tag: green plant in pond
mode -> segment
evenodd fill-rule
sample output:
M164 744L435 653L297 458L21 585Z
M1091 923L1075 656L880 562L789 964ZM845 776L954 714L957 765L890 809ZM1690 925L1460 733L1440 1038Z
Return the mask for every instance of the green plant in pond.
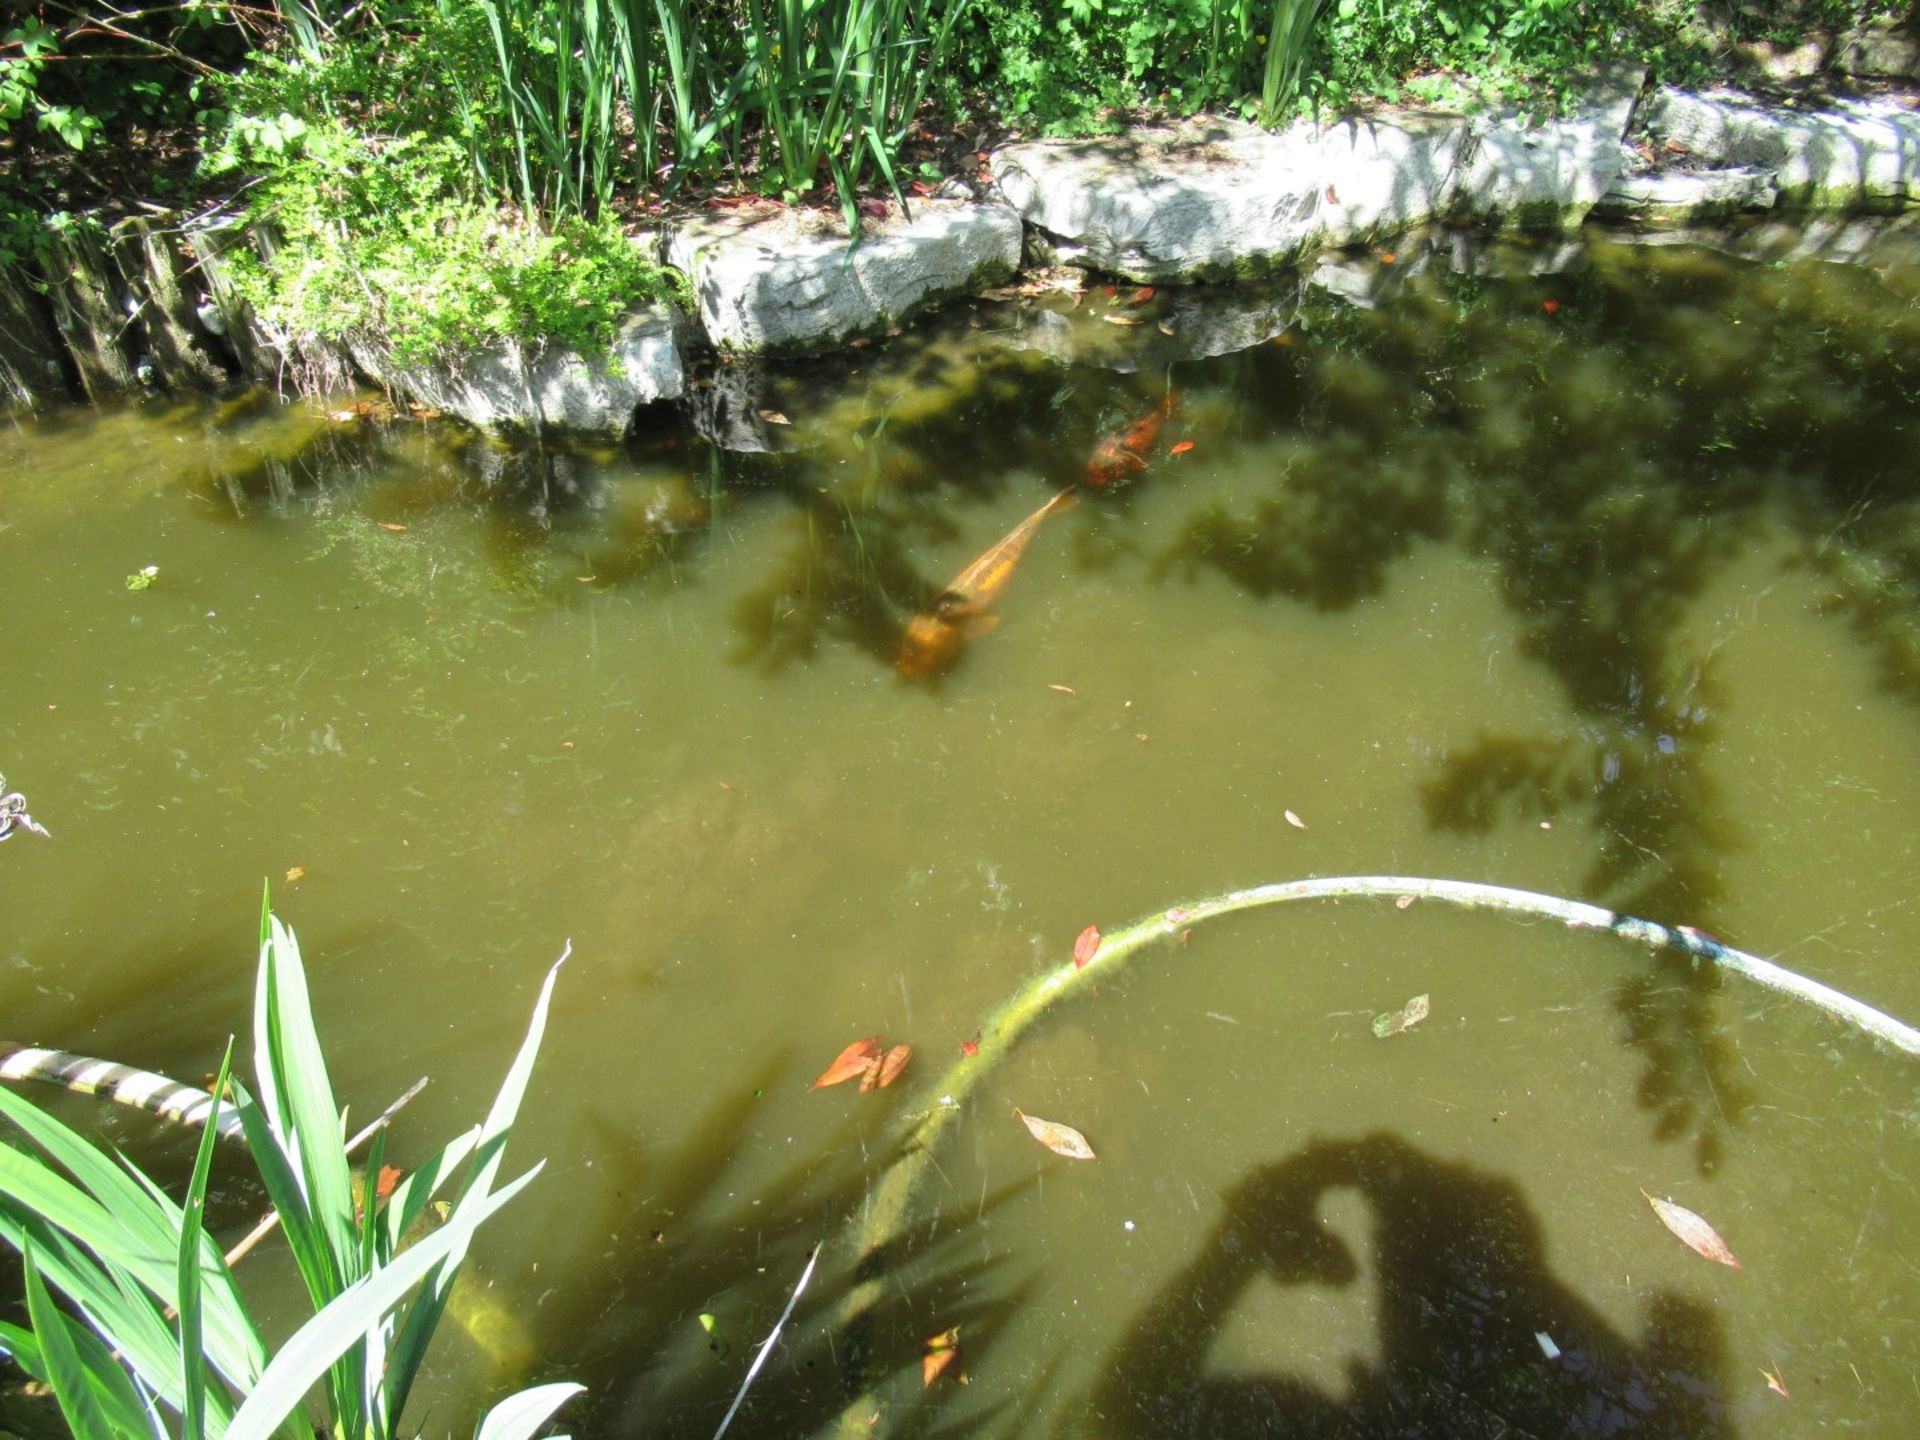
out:
M252 215L275 239L266 258L231 252L235 286L269 323L334 341L363 333L383 336L403 363L416 363L503 337L545 337L591 350L604 348L623 313L649 300L684 295L684 287L643 253L611 215L592 220L574 215L539 229L471 192L464 155L455 141L418 135L376 142L332 121L272 128L280 153L269 158L254 135L235 124L234 145L269 168L252 193Z
M381 1440L412 1431L402 1420L410 1393L475 1230L533 1178L540 1166L495 1189L503 1150L537 1055L558 965L546 977L525 1039L484 1122L448 1143L398 1183L385 1203L358 1203L294 934L263 910L254 1022L256 1098L230 1076L231 1046L214 1093L229 1095L315 1311L271 1357L230 1268L201 1224L217 1137L208 1125L181 1205L131 1164L121 1164L24 1100L0 1089L0 1117L29 1145L0 1141L0 1234L23 1255L30 1328L0 1323L0 1349L52 1390L77 1440L127 1440L169 1432L158 1411L177 1416L180 1435L248 1440L313 1433L303 1414L309 1392L319 1383L330 1434L342 1440ZM532 1434L581 1386L557 1383L526 1390L497 1404L478 1428L482 1440L515 1440ZM404 1249L402 1238L459 1173L445 1225ZM380 1173L384 1134L375 1136L367 1173Z

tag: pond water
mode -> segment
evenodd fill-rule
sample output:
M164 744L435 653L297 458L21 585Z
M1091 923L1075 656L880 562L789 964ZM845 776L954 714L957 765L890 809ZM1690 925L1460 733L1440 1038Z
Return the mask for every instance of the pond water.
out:
M791 1437L831 1429L863 1372L889 1375L851 1430L932 1435L1676 1434L1910 1433L1920 1421L1920 1068L1787 1000L1609 938L1424 903L1351 900L1258 911L1199 925L1058 1010L995 1064L943 1150L863 1339L838 1326L869 1188L988 1012L1078 935L1232 887L1313 875L1406 874L1509 884L1701 927L1913 1021L1920 1002L1920 243L1893 231L1853 264L1600 240L1545 252L1422 236L1253 294L1056 293L965 308L830 367L726 371L699 427L660 419L624 446L539 451L412 419L328 419L326 406L240 400L53 415L0 432L0 768L52 834L0 847L0 1032L200 1078L248 1016L261 877L303 943L338 1091L362 1119L428 1073L389 1156L405 1164L484 1113L550 963L571 940L533 1090L508 1158L547 1169L481 1239L463 1324L443 1339L428 1432L464 1431L488 1387L575 1376L575 1434L710 1436L817 1241L822 1262L730 1434ZM1171 390L1180 398L1135 471L1042 523L990 614L936 675L899 674L902 628ZM844 1045L867 1034L916 1047L900 1083L869 1094L807 1086ZM161 1124L76 1103L62 1108L165 1172L188 1152ZM1705 1215L1745 1268L1699 1259L1660 1227L1643 1190ZM970 1384L920 1385L923 1341L958 1324ZM1060 1160L1030 1139L1015 1109L1082 1129L1100 1159ZM1424 993L1430 1018L1382 1041L1370 1021ZM249 1263L269 1294L291 1273L269 1253Z

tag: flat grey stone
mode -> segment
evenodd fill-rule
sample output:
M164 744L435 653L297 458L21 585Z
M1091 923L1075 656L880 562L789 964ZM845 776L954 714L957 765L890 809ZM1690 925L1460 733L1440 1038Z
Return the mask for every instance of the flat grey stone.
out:
M992 158L997 187L1027 223L1043 232L1062 261L1144 282L1241 279L1276 272L1318 244L1327 227L1321 217L1323 186L1312 141L1289 132L1274 136L1235 121L1213 120L1168 127L1146 127L1112 139L1021 142L1001 148Z
M871 227L856 245L836 217L797 213L705 219L677 227L668 238L666 258L690 278L696 298L696 312L710 342L718 348L744 354L797 355L825 352L856 336L884 332L921 310L1008 279L1019 267L1022 241L1019 217L1005 205L921 199L912 206L912 215Z
M1691 92L1668 87L1657 93L1647 111L1646 127L1656 142L1677 144L1709 167L1762 167L1774 173L1783 207L1837 209L1892 203L1920 196L1920 116L1887 99L1848 100L1819 111L1788 110L1730 91Z
M1595 213L1603 218L1658 225L1678 225L1773 208L1779 193L1775 172L1764 167L1750 166L1702 171L1665 171L1622 175L1602 199Z
M349 346L355 365L373 381L485 431L534 435L562 434L619 438L627 432L639 405L679 397L686 385L672 314L660 305L636 310L623 321L605 355L589 355L567 346L525 346L514 340L499 341L454 358L422 366L401 366L384 344L359 338Z
M1512 113L1475 121L1472 146L1460 174L1452 218L1513 229L1551 231L1579 226L1626 168L1622 143L1645 72L1633 68L1613 74L1573 116L1533 124Z

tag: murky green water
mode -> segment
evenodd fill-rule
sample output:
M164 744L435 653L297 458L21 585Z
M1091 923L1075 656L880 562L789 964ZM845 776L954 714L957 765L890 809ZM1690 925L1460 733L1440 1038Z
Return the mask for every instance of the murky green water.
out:
M665 427L607 452L528 453L420 423L328 422L316 408L163 406L53 417L0 434L0 767L54 836L0 847L0 1032L200 1077L247 1016L260 878L303 939L339 1089L362 1118L430 1072L394 1147L403 1162L481 1115L549 962L573 943L516 1154L548 1168L478 1251L486 1348L449 1336L430 1432L463 1430L482 1386L569 1374L592 1382L575 1422L587 1435L709 1436L816 1240L824 1261L732 1434L807 1435L836 1417L856 1358L832 1322L854 1258L850 1227L898 1120L938 1102L938 1076L996 1002L1098 925L1230 887L1298 876L1391 873L1497 881L1699 926L1913 1020L1920 1009L1920 246L1890 237L1865 265L1744 262L1687 246L1486 252L1435 237L1224 308L1172 292L979 307L828 368L739 376L704 424L757 454ZM1262 911L1201 927L1051 1019L1003 1063L944 1154L914 1255L899 1257L869 1357L899 1369L878 1410L894 1433L1061 1436L1592 1433L1765 1436L1906 1433L1920 1418L1920 1070L1777 998L1601 938L1422 904L1352 903ZM895 673L902 626L1172 386L1183 397L1135 480L1046 521L993 611L1001 623L931 682ZM846 1042L876 1032L918 1048L905 1081L869 1096L806 1085ZM1738 1272L1695 1258L1658 1225L1642 1189L1707 1215L1745 1262ZM921 1340L959 1323L971 1385L920 1389ZM1013 1107L1082 1128L1102 1158L1076 1166L1033 1144ZM177 1164L182 1142L144 1121L77 1110L142 1158ZM1386 1042L1368 1022L1423 992L1432 1018ZM716 1315L732 1351L714 1356L700 1314Z

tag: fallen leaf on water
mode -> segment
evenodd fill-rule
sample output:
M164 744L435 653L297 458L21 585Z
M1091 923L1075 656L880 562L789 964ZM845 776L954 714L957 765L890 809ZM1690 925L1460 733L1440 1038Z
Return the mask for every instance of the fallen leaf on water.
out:
M1077 695L1077 691L1072 687L1062 684L1050 683L1047 688L1056 692L1068 695Z
M296 865L288 869L285 873L284 880L286 884L290 885L305 877L306 872L303 866Z
M377 1199L384 1200L390 1196L405 1172L397 1167L382 1165L376 1177L375 1194Z
M1308 828L1304 821L1291 809L1287 809L1283 813L1286 820L1290 825L1303 830Z
M1082 1134L1070 1126L1030 1116L1016 1109L1015 1113L1021 1119L1035 1139L1052 1151L1066 1158L1092 1160L1097 1156Z
M876 1065L870 1068L867 1075L862 1080L861 1088L863 1092L873 1088L884 1088L892 1084L905 1069L912 1054L912 1045L898 1044L889 1049Z
M1157 327L1160 332L1166 336L1171 337L1175 335L1175 327L1169 322L1163 321L1158 323Z
M1403 910L1410 908L1416 901L1418 897L1411 894L1406 894L1399 897L1395 903L1397 908Z
M1151 300L1156 292L1152 286L1144 286L1134 292L1128 301L1129 305L1141 305Z
M959 1383L967 1384L958 1339L959 1325L924 1340L925 1352L923 1356L923 1387L930 1386L944 1374L950 1371Z
M1373 1032L1379 1038L1385 1038L1402 1033L1430 1015L1430 995L1423 994L1412 998L1399 1011L1384 1013L1375 1017L1372 1023Z
M1102 940L1101 932L1096 925L1089 925L1077 936L1073 950L1073 962L1076 970L1081 969L1096 955Z
M1779 1372L1779 1368L1776 1362L1773 1372L1761 1367L1760 1372L1767 1382L1768 1388L1784 1399L1791 1399L1790 1394Z
M978 1054L980 1041L980 1031L976 1030L971 1038L962 1042L960 1047L964 1056L971 1057Z
M1138 318L1114 313L1105 313L1100 318L1108 323L1123 326L1135 326L1141 323Z
M377 522L380 528L393 532L405 532L408 528L406 525L395 522Z
M1690 1210L1673 1202L1656 1198L1643 1189L1642 1193L1662 1222L1673 1235L1702 1257L1733 1268L1742 1268L1741 1263L1712 1226L1702 1217Z
M1177 456L1191 451L1194 447L1194 441L1183 441L1174 445L1168 453L1172 456Z
M788 426L792 424L791 420L782 413L775 410L763 408L757 411L759 418L768 423L777 425Z
M812 1084L811 1090L839 1084L865 1074L880 1056L884 1042L883 1037L871 1036L854 1042L846 1047L833 1062Z

